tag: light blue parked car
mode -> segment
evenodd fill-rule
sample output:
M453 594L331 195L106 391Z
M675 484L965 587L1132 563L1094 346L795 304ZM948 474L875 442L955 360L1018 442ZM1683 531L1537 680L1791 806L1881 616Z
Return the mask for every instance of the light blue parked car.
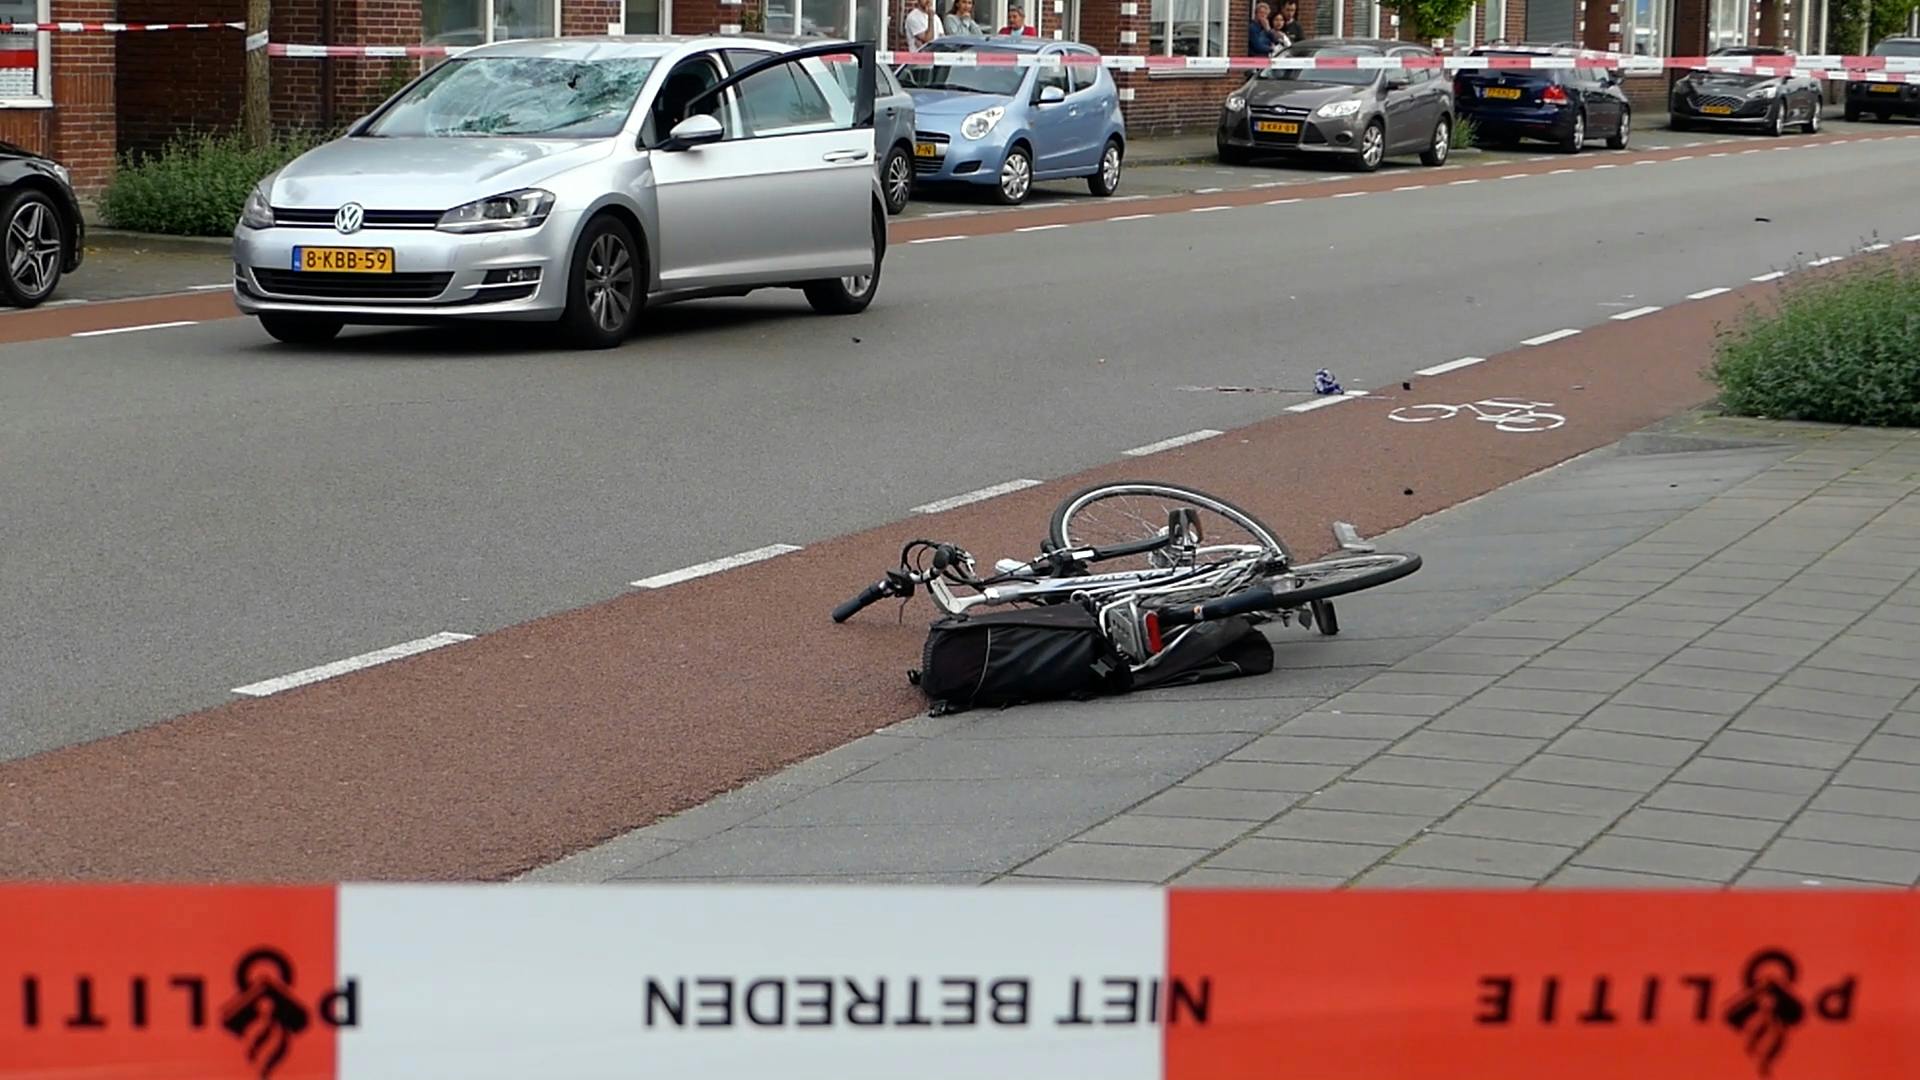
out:
M948 64L904 65L895 70L899 82L914 100L916 119L914 160L916 184L957 183L989 187L999 202L1010 205L1024 202L1036 181L1085 177L1094 196L1110 196L1118 189L1126 141L1125 124L1112 74L1094 63L1020 67L1007 62L993 63L984 56L975 67ZM931 45L932 52L971 52L1004 56L1074 54L1098 60L1098 53L1082 44L1004 37L942 37Z

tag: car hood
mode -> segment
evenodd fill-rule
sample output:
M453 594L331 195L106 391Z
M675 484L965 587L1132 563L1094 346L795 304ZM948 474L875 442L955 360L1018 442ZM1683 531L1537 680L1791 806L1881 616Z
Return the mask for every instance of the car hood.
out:
M545 140L479 137L403 138L343 138L311 150L283 168L274 181L269 200L278 207L333 208L350 201L378 209L444 210L477 199L540 184L560 173L610 154L615 140Z
M1009 105L1013 99L1009 96L958 91L932 90L909 90L917 117L961 117L987 108Z
M1285 105L1311 109L1332 101L1362 96L1373 91L1371 87L1318 84L1293 80L1256 80L1246 85L1244 92L1250 102L1262 105Z
M1776 84L1784 81L1782 76L1771 75L1723 73L1696 70L1686 75L1686 81L1696 90L1741 93L1764 84Z

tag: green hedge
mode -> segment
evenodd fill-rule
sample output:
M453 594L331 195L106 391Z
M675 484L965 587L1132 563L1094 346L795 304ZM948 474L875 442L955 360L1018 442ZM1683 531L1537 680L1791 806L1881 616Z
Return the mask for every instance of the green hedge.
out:
M1737 415L1876 426L1920 426L1920 267L1909 261L1882 258L1860 263L1845 272L1798 281L1786 287L1772 312L1750 311L1742 326L1721 339L1708 377L1720 387L1722 408Z
M267 147L254 147L239 133L187 136L170 143L157 153L123 160L100 202L102 220L112 228L177 235L226 236L233 232L246 198L261 179L320 142L324 137L308 132L277 138Z

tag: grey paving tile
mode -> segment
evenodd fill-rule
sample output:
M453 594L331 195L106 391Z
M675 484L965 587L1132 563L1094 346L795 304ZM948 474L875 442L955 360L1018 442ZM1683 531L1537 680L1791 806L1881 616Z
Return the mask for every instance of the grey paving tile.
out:
M1904 819L1910 822L1920 822L1920 792L1914 792L1832 785L1820 791L1809 805L1810 810Z
M1702 746L1698 741L1591 729L1582 727L1568 732L1547 747L1548 752L1559 755L1653 765L1677 766L1695 753Z
M1363 761L1390 744L1388 740L1273 734L1257 739L1230 755L1229 760L1240 761L1285 762L1304 764L1352 765Z
M1479 692L1465 702L1469 707L1502 709L1513 711L1582 715L1606 701L1606 693L1563 690L1524 689L1495 686Z
M1607 828L1612 818L1468 804L1432 828L1433 832L1454 835L1516 840L1565 846L1581 846Z
M1700 650L1727 650L1775 657L1799 663L1823 647L1822 642L1734 633L1720 630L1701 636L1695 643ZM1694 662L1681 655L1675 658L1680 662Z
M1780 870L1817 876L1828 875L1858 880L1910 885L1920 876L1920 853L1900 852L1884 848L1839 844L1826 841L1781 838L1765 850L1754 864L1757 869Z
M1482 652L1435 651L1429 649L1396 663L1392 670L1396 672L1419 673L1502 675L1518 667L1525 662L1526 657Z
M1805 767L1828 770L1837 768L1849 757L1850 749L1845 743L1735 730L1723 732L1708 743L1702 752L1704 757Z
M1018 873L1028 877L1054 877L1151 883L1164 881L1184 870L1205 855L1205 850L1159 847L1096 844L1069 842L1046 852L1018 867Z
M1274 730L1275 734L1295 736L1312 736L1368 740L1394 740L1421 726L1424 718L1310 711L1284 723Z
M1437 817L1450 811L1470 797L1473 793L1462 789L1348 781L1337 783L1306 800L1303 805L1309 809L1352 810L1383 813L1397 813Z
M1318 790L1346 771L1345 766L1291 764L1262 762L1222 761L1201 770L1181 783L1186 787L1263 791L1305 792Z
M724 880L727 886L757 884L790 886L797 885L905 885L976 886L988 883L993 875L989 872L929 872L921 873L742 874L727 875ZM671 883L714 884L716 879L702 876L676 877L672 876L644 877L636 875L619 879L608 884L642 884L652 886Z
M1034 876L1027 876L1016 873L1010 873L984 882L987 887L1008 887L1049 888L1053 889L1095 887L1115 889L1150 889L1158 887L1158 882L1105 880L1101 879Z
M1920 766L1906 764L1856 760L1842 767L1834 777L1834 783L1849 786L1912 792L1920 792Z
M1492 683L1496 679L1494 675L1476 674L1388 671L1371 677L1352 688L1355 693L1434 694L1465 696L1473 693Z
M1842 625L1817 623L1790 618L1783 618L1763 613L1736 616L1725 620L1721 625L1726 632L1733 634L1781 638L1812 643L1824 643L1839 635L1843 629Z
M1730 717L1753 701L1754 695L1744 692L1664 685L1642 681L1613 696L1612 703L1622 705L1633 705L1687 712L1722 715Z
M1523 667L1499 680L1494 686L1509 689L1568 690L1610 693L1629 685L1637 677L1631 672L1585 671L1563 668L1545 668Z
M1538 739L1551 738L1572 726L1578 718L1568 714L1532 713L1507 710L1485 709L1464 706L1445 713L1425 724L1427 730L1437 732L1454 732Z
M1920 642L1903 637L1898 639L1875 635L1871 636L1848 633L1834 640L1833 647L1851 652L1890 659L1907 661L1911 663L1920 663Z
M1744 712L1729 726L1732 730L1749 731L1812 739L1822 739L1851 746L1864 741L1877 726L1875 721L1754 705Z
M1168 817L1143 814L1125 814L1109 820L1074 838L1077 842L1142 846L1167 846L1210 850L1224 846L1248 831L1252 823L1220 819Z
M1640 677L1645 683L1757 694L1773 685L1779 677L1770 673L1749 672L1718 668L1693 667L1680 664L1662 664Z
M1892 699L1785 686L1776 686L1758 698L1757 704L1771 707L1792 709L1830 715L1872 720L1882 720L1892 713L1895 703Z
M1730 882L1753 859L1750 851L1609 834L1600 838L1574 856L1572 862L1576 865L1723 882Z
M744 875L832 877L878 874L936 874L1007 870L1050 844L1050 827L1044 823L1022 822L957 829L950 825L834 826L791 828L737 827L688 845L677 852L639 867L630 877L654 880L666 878L736 878Z
M1353 876L1374 863L1392 849L1386 846L1285 839L1250 838L1239 842L1209 859L1205 865L1216 868L1324 875Z
M1252 887L1264 889L1330 889L1343 884L1346 878L1336 875L1320 875L1275 873L1202 866L1188 871L1173 879L1171 885L1193 887Z
M1616 816L1626 812L1639 798L1639 793L1592 787L1540 782L1509 778L1499 781L1474 799L1474 805L1481 805L1579 815Z
M520 880L532 882L594 883L619 880L649 863L680 850L684 843L650 837L643 828L528 872Z
M1394 854L1388 861L1393 864L1515 877L1543 878L1575 852L1573 847L1458 835L1430 834L1416 839Z
M1920 764L1920 738L1894 734L1881 734L1870 737L1859 749L1857 755L1860 759L1911 764Z
M1700 757L1686 764L1672 777L1676 782L1802 795L1809 795L1825 783L1830 774L1825 770L1792 766Z
M1920 829L1913 821L1895 817L1882 817L1809 809L1791 822L1781 835L1794 838L1828 841L1873 847L1881 847L1920 853Z
M1505 618L1491 618L1463 628L1455 635L1461 637L1510 639L1523 641L1557 643L1593 625L1593 620L1528 620Z
M1373 868L1352 883L1354 888L1403 888L1432 889L1453 888L1472 889L1531 888L1532 879L1390 863Z
M1424 717L1434 716L1459 703L1463 695L1439 694L1402 694L1362 693L1349 691L1328 701L1323 707L1329 711Z
M1563 668L1577 670L1641 673L1659 664L1662 657L1644 654L1598 651L1563 646L1541 654L1528 662L1527 666L1535 668Z
M1289 812L1257 833L1261 838L1294 839L1395 846L1417 835L1433 821L1431 816L1324 810L1301 808Z
M915 746L862 770L849 782L1041 778L1064 776L1120 776L1181 772L1230 752L1246 740L1242 734L1202 736L1194 735L1117 736L1105 738L1056 738L915 740Z
M1543 885L1548 888L1625 889L1643 888L1653 890L1663 890L1693 888L1719 888L1719 884L1709 880L1686 878L1624 870L1575 865L1569 865L1558 872Z
M1063 819L1072 814L1087 814L1082 824L1090 824L1157 790L1165 781L1152 776L1132 777L1062 777L1038 785L1032 779L1000 780L845 782L824 786L769 811L753 824L789 827L813 826L964 825Z
M1394 754L1432 758L1449 758L1467 761L1502 763L1515 763L1525 759L1546 743L1544 739L1448 731L1428 730L1413 733L1393 746Z
M1841 646L1830 645L1809 659L1803 669L1819 669L1885 676L1902 677L1914 671L1917 666L1910 660L1867 654Z
M1849 890L1868 888L1894 889L1903 886L1882 882L1863 882L1828 876L1817 876L1780 870L1752 869L1743 874L1735 883L1735 887L1772 889L1789 888L1843 888Z
M1600 707L1579 721L1579 728L1703 741L1711 737L1730 722L1723 716L1651 708L1640 706L1608 704Z
M1184 701L1176 708L1168 707L1168 699L1147 700L1143 698L1056 706L1030 706L1012 710L964 713L937 719L966 721L943 733L956 740L997 740L1102 738L1121 736L1253 734L1264 732L1317 704L1317 698L1264 696L1258 699Z
M1510 766L1503 764L1385 754L1372 760L1352 772L1348 778L1355 781L1459 789L1475 792L1500 777Z
M1659 637L1651 635L1619 632L1613 634L1591 629L1566 640L1564 647L1573 650L1612 652L1642 657L1655 662L1686 646L1689 639Z
M1780 829L1778 821L1661 809L1642 805L1619 820L1609 831L1616 835L1756 851L1767 844Z
M1543 753L1515 769L1510 775L1514 779L1637 792L1652 791L1674 771L1671 766L1579 758Z
M1780 654L1748 650L1738 647L1753 639L1735 636L1727 647L1705 647L1693 644L1672 655L1671 662L1680 665L1782 675L1797 665L1804 657L1800 654Z
M1175 786L1130 809L1131 814L1208 818L1234 821L1255 822L1266 821L1281 813L1304 797L1304 793L1205 789Z
M1750 818L1776 822L1788 820L1807 802L1807 795L1683 783L1669 783L1656 790L1647 797L1643 805L1650 808Z

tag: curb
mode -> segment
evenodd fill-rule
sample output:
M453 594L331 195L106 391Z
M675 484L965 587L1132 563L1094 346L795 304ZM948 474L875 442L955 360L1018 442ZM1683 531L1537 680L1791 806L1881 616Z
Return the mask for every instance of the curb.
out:
M84 244L91 249L126 251L167 251L192 254L208 255L230 251L232 240L227 237L204 237L157 234L97 227L89 227Z

